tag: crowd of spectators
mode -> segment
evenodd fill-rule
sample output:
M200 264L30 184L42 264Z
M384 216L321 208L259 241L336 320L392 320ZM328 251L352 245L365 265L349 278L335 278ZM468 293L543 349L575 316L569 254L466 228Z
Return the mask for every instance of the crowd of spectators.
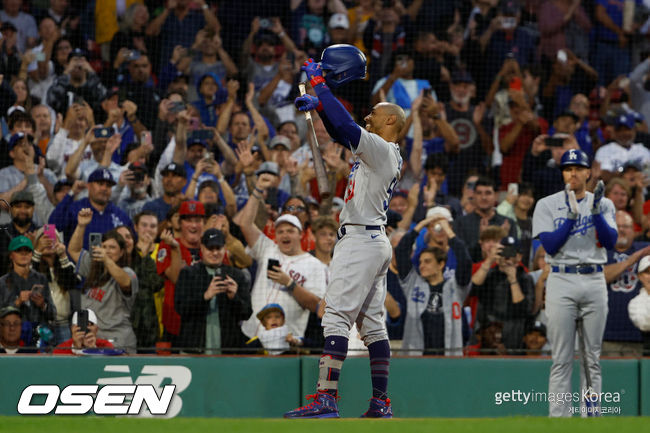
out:
M404 169L389 206L387 229L395 253L387 275L386 322L393 348L413 355L548 354L543 296L549 271L540 242L532 238L532 213L537 200L564 187L558 161L566 150L581 149L592 159L590 188L601 178L617 210L618 240L605 269L610 303L602 353L635 357L650 349L650 132L650 0L257 0L2 0L0 22L0 352L13 353L34 351L75 354L90 349L118 347L129 353L155 353L157 345L185 353L287 353L323 347L320 319L347 181L354 164L353 154L332 139L315 113L314 127L334 197L319 197L304 118L294 107L303 62L333 43L354 44L367 55L367 77L333 90L335 95L361 125L374 104L386 101L402 106L409 118L399 140ZM359 340L353 326L350 341Z

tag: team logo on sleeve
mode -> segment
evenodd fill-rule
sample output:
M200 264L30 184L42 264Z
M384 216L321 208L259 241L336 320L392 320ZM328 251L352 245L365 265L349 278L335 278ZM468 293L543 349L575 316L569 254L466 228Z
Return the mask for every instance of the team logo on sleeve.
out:
M157 261L162 262L163 262L166 257L167 253L167 250L164 248L160 248L158 252L157 259Z

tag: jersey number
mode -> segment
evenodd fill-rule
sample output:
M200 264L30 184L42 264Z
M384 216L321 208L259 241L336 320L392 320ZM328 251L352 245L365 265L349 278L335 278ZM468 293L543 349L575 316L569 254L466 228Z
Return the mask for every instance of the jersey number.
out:
M348 180L348 184L345 196L344 202L346 203L353 198L354 195L355 181L356 172L359 166L359 162L357 161L356 161L351 168Z
M387 188L388 199L383 201L383 208L385 212L388 209L390 200L391 200L394 189L398 181L399 180L395 177L394 177L389 185L388 190Z

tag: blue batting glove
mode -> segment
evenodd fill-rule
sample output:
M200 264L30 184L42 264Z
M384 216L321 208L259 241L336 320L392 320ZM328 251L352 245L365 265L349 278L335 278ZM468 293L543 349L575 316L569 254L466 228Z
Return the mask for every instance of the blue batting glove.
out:
M311 58L304 62L304 64L301 68L306 74L311 83L312 87L325 82L323 76L323 72L320 63L316 62Z
M307 111L316 110L319 105L319 100L317 97L310 95L307 94L300 96L295 99L294 104L298 110L303 111Z

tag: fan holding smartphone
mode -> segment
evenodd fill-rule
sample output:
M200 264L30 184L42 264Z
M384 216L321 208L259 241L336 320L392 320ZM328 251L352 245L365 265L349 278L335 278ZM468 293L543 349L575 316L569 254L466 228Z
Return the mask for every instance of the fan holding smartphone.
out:
M114 348L113 344L108 340L96 337L99 331L99 321L95 312L89 309L83 309L75 312L72 316L71 333L71 338L59 344L53 352L55 354L78 354L78 355L99 353L98 350L104 355L118 355L124 353L124 350Z

